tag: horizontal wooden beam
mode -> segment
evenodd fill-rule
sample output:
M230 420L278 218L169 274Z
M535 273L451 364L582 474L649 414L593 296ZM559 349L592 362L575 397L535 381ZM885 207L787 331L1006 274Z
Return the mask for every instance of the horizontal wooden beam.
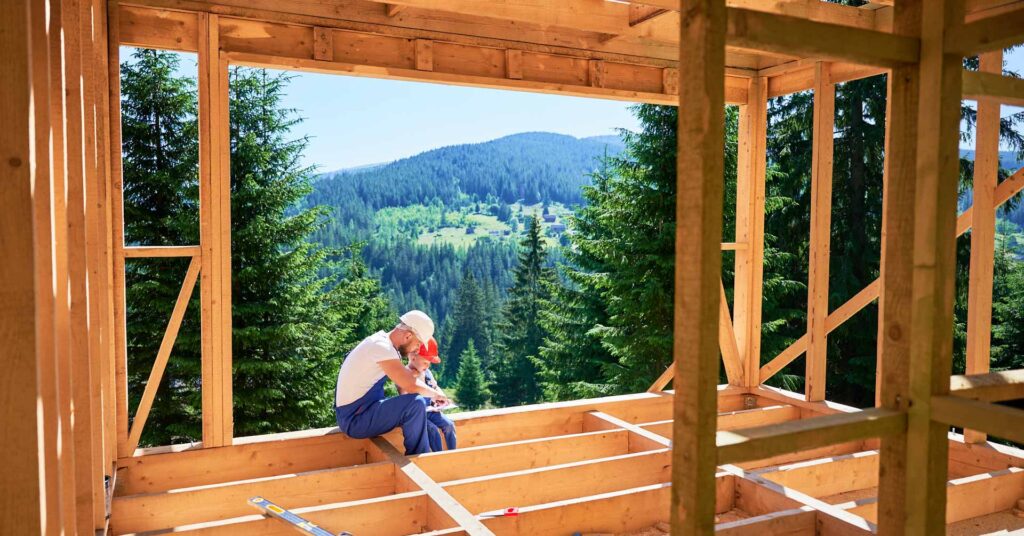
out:
M961 428L977 430L986 433L995 437L1014 441L1019 443L1024 442L1024 410L987 402L954 396L941 396L932 398L932 420Z
M969 22L956 28L945 35L944 49L948 53L963 56L970 56L989 51L1004 49L1024 42L1024 4L1019 4L1010 10L1001 12L996 16L991 16Z
M884 67L891 67L917 61L921 44L915 39L876 31L811 21L795 17L759 12L747 9L731 8L728 14L728 41L731 45L748 49L789 54L825 60L832 60Z
M1024 369L967 375L955 375L950 378L950 394L960 397L991 402L1019 399L1024 398Z
M200 246L196 245L188 246L128 246L123 249L125 258L156 258L179 257L195 257L201 254Z
M887 437L906 429L906 414L879 408L871 408L859 412L836 414L735 431L721 431L717 433L718 458L720 465L769 457L783 453L874 437Z
M744 536L752 534L773 535L812 536L817 534L817 512L809 506L804 506L797 508L789 509L724 523L716 524L715 531L715 536Z
M1005 105L1024 106L1024 79L1014 78L993 73L973 71L964 71L962 85L963 98L970 100L991 100Z

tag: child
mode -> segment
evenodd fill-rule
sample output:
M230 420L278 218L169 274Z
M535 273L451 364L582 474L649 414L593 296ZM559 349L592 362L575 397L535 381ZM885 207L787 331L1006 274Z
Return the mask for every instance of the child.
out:
M438 407L433 405L427 409L428 429L428 438L432 452L438 452L442 450L441 435L443 435L445 444L449 450L456 449L456 438L454 422L442 413ZM431 338L427 345L422 345L417 353L410 354L408 368L429 387L441 391L429 368L431 364L440 363L436 339Z

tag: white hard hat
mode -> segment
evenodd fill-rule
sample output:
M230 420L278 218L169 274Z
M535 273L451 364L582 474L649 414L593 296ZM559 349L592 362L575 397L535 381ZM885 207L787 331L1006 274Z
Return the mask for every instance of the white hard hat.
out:
M424 345L428 344L434 333L434 323L426 313L418 310L413 310L404 314L400 317L400 321L411 329L419 341Z

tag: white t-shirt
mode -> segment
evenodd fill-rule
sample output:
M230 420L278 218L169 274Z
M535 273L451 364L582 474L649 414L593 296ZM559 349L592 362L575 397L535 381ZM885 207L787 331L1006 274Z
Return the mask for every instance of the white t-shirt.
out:
M381 331L366 338L349 353L340 368L337 383L336 406L340 407L354 402L367 393L375 383L386 375L379 363L388 360L400 360L401 356L391 343L388 333Z

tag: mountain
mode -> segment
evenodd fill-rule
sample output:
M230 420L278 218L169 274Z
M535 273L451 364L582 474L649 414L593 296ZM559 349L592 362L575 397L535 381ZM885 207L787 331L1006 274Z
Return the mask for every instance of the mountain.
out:
M1024 166L1024 160L1021 159L1016 152L1008 151L1000 151L999 155L1000 167L1011 171L1011 172L1015 171ZM960 157L974 162L974 158L975 151L968 149L960 149Z
M581 186L590 183L589 174L599 168L601 156L618 154L624 147L617 136L601 136L582 139L554 133L532 132L512 135L486 142L443 147L389 163L362 169L351 169L328 173L318 177L308 203L339 207L356 198L373 210L389 207L431 203L437 200L448 206L470 201L484 201L491 199L508 204L521 201L529 205L539 202L558 202L570 205L582 202Z

